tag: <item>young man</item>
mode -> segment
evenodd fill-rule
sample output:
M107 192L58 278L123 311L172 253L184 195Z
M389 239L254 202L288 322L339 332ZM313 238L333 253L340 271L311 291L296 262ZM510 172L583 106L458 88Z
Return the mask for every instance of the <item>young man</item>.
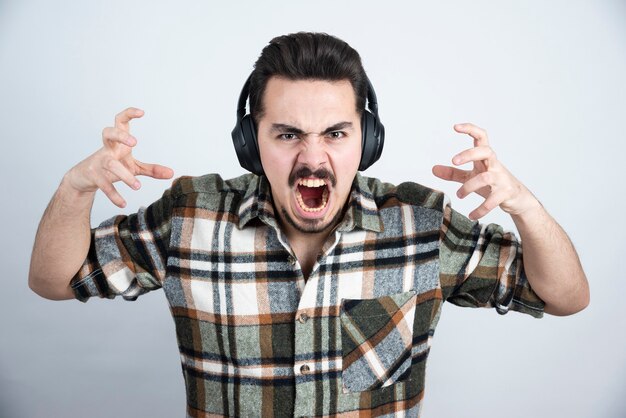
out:
M569 315L583 309L589 301L588 284L570 240L529 191L504 168L490 148L485 131L470 124L454 125L457 132L471 136L475 145L453 157L454 166L472 162L473 170L434 166L435 176L462 183L459 198L475 191L486 199L469 217L477 220L498 205L512 216L524 243L524 259L516 237L495 225L484 226L453 211L442 194L411 182L395 186L357 174L379 157L384 133L377 116L372 92L357 53L344 42L325 34L299 33L276 38L263 50L243 94L244 106L249 87L251 116L241 109L233 137L242 164L257 173L226 181L215 175L178 179L159 201L133 215L112 218L90 232L90 208L98 188L121 208L126 204L112 184L119 180L138 190L138 175L164 179L174 176L170 168L136 161L131 152L137 141L130 133L129 122L144 113L131 107L116 116L115 126L103 130L104 147L66 173L41 222L32 256L29 283L34 292L51 299L121 296L130 300L150 290L164 288L174 318L187 390L188 416L229 415L319 416L346 413L418 415L423 395L425 364L443 301L471 307L495 307L501 314L514 309L540 318L544 311L556 315Z

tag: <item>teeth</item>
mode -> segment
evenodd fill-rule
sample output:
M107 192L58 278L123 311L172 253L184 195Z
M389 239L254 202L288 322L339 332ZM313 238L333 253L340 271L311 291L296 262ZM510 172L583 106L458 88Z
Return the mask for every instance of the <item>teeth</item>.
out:
M328 201L328 191L326 188L323 192L322 197L322 203L320 207L314 208L309 208L304 202L300 193L296 191L296 196L298 203L303 210L307 212L318 212L324 209ZM320 187L318 186L305 186L308 187ZM303 183L298 183L301 184Z
M300 179L298 183L300 185L302 185L306 187L320 187L325 185L326 184L324 180L320 179Z

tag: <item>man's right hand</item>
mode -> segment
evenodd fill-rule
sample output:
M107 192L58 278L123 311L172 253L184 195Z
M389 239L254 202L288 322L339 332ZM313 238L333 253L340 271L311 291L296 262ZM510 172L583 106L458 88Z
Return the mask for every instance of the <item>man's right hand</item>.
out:
M130 120L144 116L143 110L130 107L116 115L114 127L105 127L102 132L103 147L71 169L66 175L65 181L72 189L80 193L92 193L99 189L116 205L123 208L127 205L124 199L112 184L118 181L122 181L134 190L139 189L141 185L136 176L142 175L158 179L168 179L173 177L173 172L171 168L156 164L143 163L134 158L132 154L132 149L137 143L137 139L130 134Z

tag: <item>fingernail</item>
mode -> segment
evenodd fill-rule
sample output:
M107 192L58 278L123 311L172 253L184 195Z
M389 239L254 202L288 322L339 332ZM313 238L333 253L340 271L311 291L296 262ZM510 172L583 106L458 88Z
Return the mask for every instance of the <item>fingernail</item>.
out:
M137 181L133 184L133 188L136 190L140 188L141 186L140 182L138 181Z
M452 162L457 165L461 163L461 158L459 156L455 156L455 158L454 156Z

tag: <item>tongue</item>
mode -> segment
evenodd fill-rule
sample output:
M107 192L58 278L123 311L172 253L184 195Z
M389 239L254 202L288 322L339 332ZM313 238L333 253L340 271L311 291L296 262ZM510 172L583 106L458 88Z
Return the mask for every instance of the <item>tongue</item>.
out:
M308 187L300 185L299 184L298 189L306 206L310 208L316 208L321 206L324 187Z

